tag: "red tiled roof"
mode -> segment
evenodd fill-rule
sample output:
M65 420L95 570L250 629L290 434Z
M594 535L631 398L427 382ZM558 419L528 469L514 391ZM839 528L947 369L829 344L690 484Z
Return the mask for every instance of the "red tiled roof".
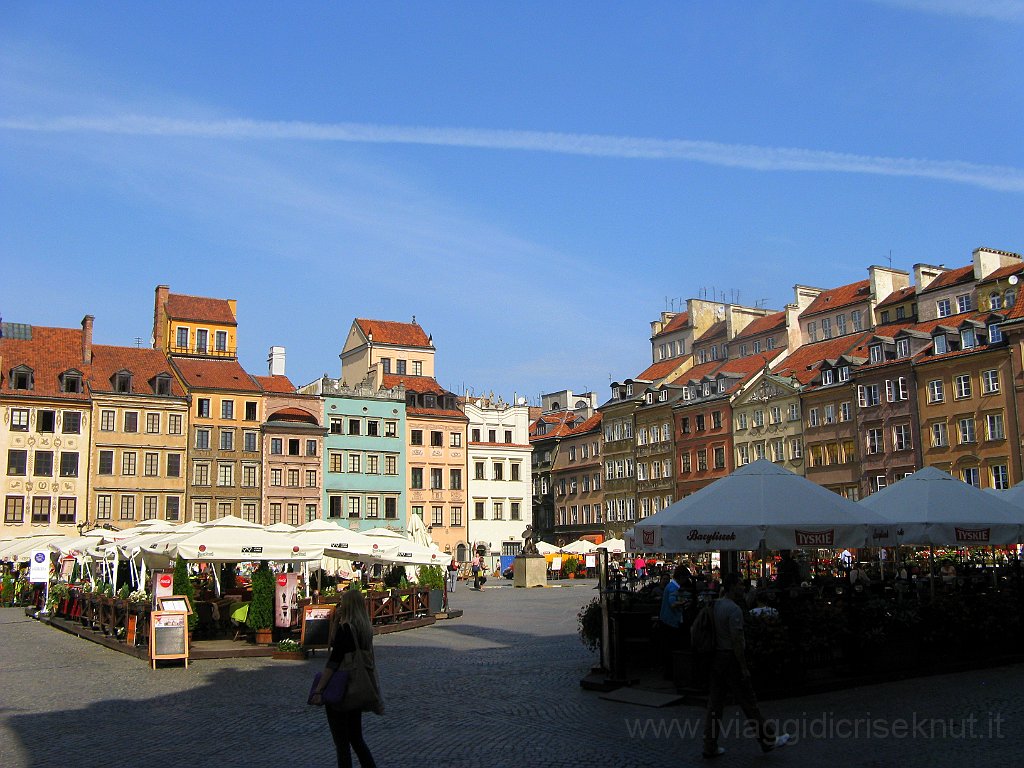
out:
M424 393L429 392L441 395L448 393L433 377L392 374L384 374L382 377L382 386L388 389L392 389L397 386L404 386L407 390L419 393Z
M1010 276L1024 272L1024 263L1018 263L1002 267L996 270L978 282L980 284L991 282L1006 278Z
M287 376L279 375L273 375L271 376L254 376L254 378L265 392L285 394L295 394L296 388Z
M574 421L576 415L571 411L554 413L541 415L541 418L531 424L529 429L531 441L563 436L569 433L572 428L568 422ZM546 429L545 434L537 434L537 426L540 421L548 425L554 425L554 429Z
M235 360L214 360L178 357L172 357L171 360L183 379L191 389L218 389L260 393L262 391L259 385Z
M867 300L870 292L870 283L867 279L857 282L827 290L818 295L807 308L801 313L801 317L806 317L820 313L833 311L839 308Z
M784 328L786 315L784 311L780 311L755 319L734 337L735 340L745 339L756 335L773 332Z
M162 351L157 349L98 345L93 345L93 360L88 373L89 389L94 392L113 392L112 379L115 373L127 369L132 375L132 388L135 393L153 394L150 382L157 375L163 373L171 377L171 396L183 397L185 393L178 380L173 376L170 364Z
M873 330L844 336L809 344L804 344L795 350L771 371L774 375L794 377L800 384L806 384L814 378L819 363L827 359L835 359L845 354L857 357L867 357L866 341L875 334Z
M600 431L602 419L602 414L598 412L571 429L568 434L573 435L579 435L594 431Z
M973 281L973 264L956 269L950 270L938 276L924 288L918 292L923 293L950 287L965 282Z
M74 400L86 400L89 396L87 392L77 393L64 393L60 391L59 375L68 370L75 369L88 376L88 367L82 361L82 330L32 326L32 340L0 337L0 355L2 359L2 392L6 395L21 395L39 397L59 397ZM9 376L12 369L23 365L33 370L33 390L25 391L11 389Z
M406 323L358 318L354 321L360 328L363 334L369 338L372 334L372 342L407 347L431 348L432 345L427 335L417 323Z
M895 291L875 306L881 308L902 302L914 296L916 290L914 286L909 286Z
M724 337L726 332L726 324L723 319L712 324L699 338L694 341L694 346L714 340L721 336Z
M727 361L721 360L713 360L692 367L682 374L679 378L675 380L674 384L685 384L686 382L699 380L706 376L714 373Z
M753 375L770 365L771 361L780 355L784 351L780 348L727 361L714 373L719 374L737 374L741 377L726 391L732 392L748 380Z
M192 296L180 294L168 294L166 305L166 313L169 319L199 321L207 321L213 323L233 326L237 325L236 318L227 300Z
M301 408L287 407L276 411L269 415L266 421L276 421L297 422L319 424L317 416Z
M679 357L663 360L655 363L636 376L634 379L655 382L664 378L686 361L686 357Z
M687 325L689 319L688 312L682 312L675 315L665 326L661 331L655 334L655 338L678 331Z
M532 446L528 444L508 443L500 442L478 441L469 441L470 445L478 447L488 447L515 448L528 449Z

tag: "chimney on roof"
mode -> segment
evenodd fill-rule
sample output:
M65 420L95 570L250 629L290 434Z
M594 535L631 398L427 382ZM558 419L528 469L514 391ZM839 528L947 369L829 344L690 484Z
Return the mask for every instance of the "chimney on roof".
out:
M269 351L268 362L269 374L272 376L285 376L286 349L282 346L272 346Z
M82 358L83 366L87 366L91 364L92 360L92 348L94 315L86 315L82 321L82 334L81 338L82 350Z
M167 327L166 308L169 292L169 286L165 285L158 285L155 290L154 322L153 331L153 348L165 351L167 347L166 342L166 331Z

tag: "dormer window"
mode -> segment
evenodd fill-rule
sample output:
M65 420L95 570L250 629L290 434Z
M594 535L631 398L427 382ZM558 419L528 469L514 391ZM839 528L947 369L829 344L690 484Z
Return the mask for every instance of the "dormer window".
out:
M171 394L171 377L167 374L158 374L152 381L153 394L167 396Z
M704 397L708 397L711 393L711 387L709 382L704 382L702 389L702 393Z
M128 394L132 392L132 374L125 369L114 374L111 380L112 385L115 392Z
M838 371L838 382L845 382L849 381L850 377L850 370L849 366L841 366L837 369Z
M1003 338L1000 328L997 324L991 324L988 326L989 338L989 343L993 344L1001 342Z
M933 342L934 354L944 354L949 351L948 348L948 343L945 335L937 335L933 337Z
M871 363L878 363L884 361L884 352L882 344L874 344L869 347L869 355Z
M822 385L829 385L834 383L834 374L833 370L829 368L824 368L821 373L822 377Z
M666 390L662 390L659 392L659 396L658 398L660 402L663 402L667 401L668 397L668 391Z
M973 328L964 328L961 332L961 349L971 349L977 346L977 340L975 332Z
M645 401L648 405L652 404L654 399L653 392L646 392L645 395Z
M83 391L82 386L82 374L76 370L69 370L61 374L59 378L61 392L68 393L80 393Z
M11 370L9 378L9 384L11 389L20 390L32 390L34 387L34 373L32 369L26 366L19 366Z
M689 400L691 397L691 388L688 386L682 388L682 400Z
M436 407L437 403L437 399L435 395L431 394L427 394L424 399L424 403L426 408L432 408Z
M910 348L909 339L901 338L896 341L896 357L899 359L910 357Z
M415 393L410 392L406 394L407 406L412 407L416 407L416 398Z
M626 393L625 391L626 396L632 396L633 394L633 385L631 384L627 384L626 387Z
M725 393L726 389L726 380L721 378L718 382L718 387L717 389L718 393Z

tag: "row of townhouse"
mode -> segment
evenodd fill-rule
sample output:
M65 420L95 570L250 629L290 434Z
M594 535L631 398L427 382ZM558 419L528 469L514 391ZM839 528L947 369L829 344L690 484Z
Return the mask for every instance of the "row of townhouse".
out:
M611 384L611 398L599 407L601 441L588 452L602 454L600 492L589 483L585 516L578 467L555 462L543 488L535 474L535 511L550 537L567 541L580 536L619 536L634 523L749 462L766 458L852 499L861 498L924 466L937 466L974 485L1002 490L1021 481L1022 350L1024 346L1024 302L1017 302L1017 286L1024 269L1020 255L984 248L975 250L971 264L956 270L917 264L911 274L872 266L867 280L826 290L797 285L793 304L778 312L691 299L685 313L665 313L652 324L652 365L637 376ZM580 418L568 410L546 409L531 427L535 449L561 458ZM551 485L551 513L545 516L543 489ZM559 495L563 478L569 481L567 494Z
M3 536L44 528L72 531L101 524L121 529L148 519L205 522L230 515L265 524L300 524L320 517L357 530L383 526L405 531L410 513L420 516L441 545L464 560L479 548L497 555L519 540L530 509L528 407L490 399L460 399L440 386L434 377L434 346L419 324L355 319L342 351L342 378L325 377L298 389L285 374L285 349L271 347L266 377L247 373L237 361L237 322L235 301L173 294L166 285L156 287L152 349L93 345L93 316L86 316L79 330L4 323L0 331L0 455L5 456Z

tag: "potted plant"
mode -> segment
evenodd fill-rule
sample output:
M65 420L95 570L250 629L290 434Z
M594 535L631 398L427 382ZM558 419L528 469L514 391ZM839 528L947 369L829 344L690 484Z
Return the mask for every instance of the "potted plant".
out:
M564 558L562 565L562 575L572 579L574 579L579 569L581 562L579 558L570 554Z
M298 642L292 639L283 639L277 643L276 649L272 654L272 658L276 659L291 660L303 660L307 658L307 652L302 648Z
M173 584L172 588L175 595L185 595L189 601L189 605L193 607L193 611L188 617L188 628L190 633L194 632L198 622L198 617L195 612L195 593L193 585L189 577L187 565L183 559L179 556L177 558L173 575Z
M245 623L255 632L255 643L260 644L271 644L274 619L273 609L274 605L274 576L267 563L263 562L252 574L252 598Z
M585 647L592 651L597 650L601 644L602 634L602 611L600 598L594 598L579 611L577 616L578 622L578 633Z
M436 614L443 610L445 579L441 566L419 566L417 577L418 584L423 588L429 589L429 613Z
M56 582L50 587L47 605L47 611L52 614L63 615L66 611L65 601L69 598L69 589L68 585L62 582Z
M131 592L128 596L128 603L129 611L133 613L140 614L145 613L149 608L151 599L147 591L143 589L139 589Z

